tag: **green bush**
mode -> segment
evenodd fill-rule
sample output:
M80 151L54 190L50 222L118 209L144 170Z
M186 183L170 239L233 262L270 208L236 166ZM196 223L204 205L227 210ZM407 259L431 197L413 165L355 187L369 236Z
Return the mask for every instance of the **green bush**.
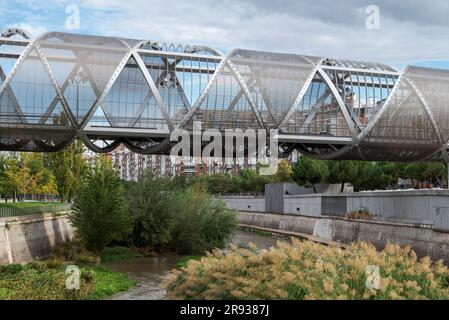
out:
M197 183L193 186L183 189L169 181L157 178L151 175L145 175L136 183L128 185L127 196L132 224L132 243L138 247L149 247L156 250L171 250L181 253L201 253L216 247L222 247L232 233L237 224L235 213L225 209L224 205L221 201L213 200L205 190L207 186L202 179L197 179Z
M223 194L232 193L234 189L234 185L231 176L224 174L215 174L208 177L207 178L207 187L208 191L212 194Z
M73 212L71 218L72 223L77 230L77 234L89 251L101 252L105 246L114 240L122 240L129 234L130 226L130 220L126 201L122 184L118 175L113 169L111 163L101 158L100 158L87 174L85 181L77 193L73 208Z
M132 240L134 244L139 247L147 246L158 247L166 245L170 240L170 230L173 219L172 214L169 208L171 193L166 191L168 188L168 184L166 180L156 178L152 175L145 175L140 178L138 182L130 185L127 190L127 195L129 211L132 222Z
M225 243L230 237L233 231L237 226L235 211L226 210L224 205L221 201L212 199L208 194L201 190L194 188L190 188L184 191L175 193L169 205L172 212L176 212L173 225L171 232L170 248L182 254L189 254L202 253L207 250L217 247L223 247Z
M122 291L125 291L137 283L121 273L110 272L104 269L96 267L84 267L80 269L80 290L70 290L66 289L66 283L67 275L64 265L57 267L49 268L49 263L43 262L24 265L13 265L0 267L0 300L7 299L30 300L62 300L85 299L102 299L111 294Z

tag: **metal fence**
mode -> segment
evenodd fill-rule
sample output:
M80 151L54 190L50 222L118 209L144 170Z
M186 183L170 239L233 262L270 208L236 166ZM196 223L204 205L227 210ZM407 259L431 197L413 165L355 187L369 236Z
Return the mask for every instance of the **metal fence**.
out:
M7 207L0 207L0 217L10 217L30 215L37 214L49 213L53 213L71 210L71 204L57 204L53 205L47 205L28 207L23 208Z

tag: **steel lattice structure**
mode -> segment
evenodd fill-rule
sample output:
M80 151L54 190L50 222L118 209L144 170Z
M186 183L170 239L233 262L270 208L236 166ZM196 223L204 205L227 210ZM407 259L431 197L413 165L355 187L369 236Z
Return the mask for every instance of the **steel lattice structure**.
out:
M192 129L193 121L201 121L204 129L279 129L278 138L282 155L296 149L303 153L319 159L348 159L401 161L438 160L449 161L447 151L449 136L449 71L408 66L402 73L384 64L341 60L292 54L286 54L235 49L225 55L218 50L203 46L188 46L160 44L156 42L51 32L34 39L24 30L8 29L0 39L0 150L49 152L62 149L76 137L80 138L88 148L96 152L109 152L122 143L135 152L148 154L166 153L170 145L169 134L176 128Z

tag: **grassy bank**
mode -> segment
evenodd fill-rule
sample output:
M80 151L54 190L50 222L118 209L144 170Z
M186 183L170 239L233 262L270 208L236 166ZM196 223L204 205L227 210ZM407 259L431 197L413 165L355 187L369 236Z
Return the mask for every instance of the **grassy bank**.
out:
M61 202L50 202L36 201L22 202L18 202L14 203L11 201L7 203L0 203L0 207L15 208L21 209L22 208L41 207L59 205L61 205Z
M354 300L371 299L449 299L449 270L441 261L433 262L428 258L418 259L415 253L408 247L402 248L396 245L388 244L383 251L378 251L371 245L364 243L355 244L346 250L292 238L293 244L279 242L276 248L258 251L254 246L249 249L235 247L225 254L217 251L198 261L190 260L183 269L175 271L167 286L168 298L177 299L346 299Z
M125 291L135 285L135 281L130 279L124 274L109 271L99 266L84 266L80 268L80 290L70 290L66 288L66 280L69 275L66 271L66 265L52 267L51 264L39 263L32 263L25 265L18 265L16 264L0 267L0 299L29 300L66 300L89 299L102 299L118 292Z
M0 299L64 300L83 299L102 299L118 292L125 291L136 285L136 281L121 273L109 271L100 264L101 258L94 254L89 252L78 242L74 241L55 248L50 258L45 260L37 260L25 265L16 264L0 266ZM79 290L70 290L66 288L66 280L72 275L66 270L69 265L79 266ZM122 249L111 249L109 253L105 251L108 257L125 258ZM129 254L126 258L130 258Z

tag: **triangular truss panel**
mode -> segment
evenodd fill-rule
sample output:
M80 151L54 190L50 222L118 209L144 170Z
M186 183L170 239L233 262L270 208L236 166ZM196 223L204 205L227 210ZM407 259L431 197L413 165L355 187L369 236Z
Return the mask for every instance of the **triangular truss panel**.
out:
M49 105L57 96L56 90L48 72L45 68L43 63L35 50L32 50L17 70L10 83L10 87L15 96L23 114L23 119L26 123L33 124L38 124L41 122L41 118L45 115Z
M251 86L264 102L264 104L259 104L261 115L268 127L276 127L285 117L289 112L315 66L313 62L298 55L286 55L274 53L263 53L246 50L237 50L230 58L246 82L247 86Z
M129 47L122 41L120 39L104 37L97 37L93 36L86 38L81 35L56 33L49 41L58 41L62 40L64 43L76 52L78 62L91 73L93 82L92 86L96 86L99 92L103 92L105 89L109 81L125 55L129 51Z
M103 106L102 105L98 105L98 107L95 112L90 118L87 124L87 127L112 127L110 117L107 116Z
M356 126L362 130L374 119L376 115L382 108L392 91L397 80L398 76L388 73L383 74L370 71L364 71L325 69L326 74L331 80L337 90L345 105L348 112Z
M22 123L21 110L16 97L10 86L8 86L5 91L1 94L0 99L0 123ZM17 59L0 58L0 86L2 85L7 76L11 71Z
M187 78L185 72L178 72L178 68L185 63L180 59L168 58L164 56L159 56L163 64L163 68L155 69L157 68L150 68L150 72L163 102L167 108L167 112L172 122L175 126L180 123L192 106L191 101L188 96L192 96L191 89L194 83L186 83L187 80L193 81ZM183 88L188 86L190 85L190 92L186 92Z
M309 87L306 93L295 112L293 117L289 119L289 123L292 124L294 129L298 129L297 125L300 124L299 129L299 133L315 135L342 136L352 136L343 113L337 101L328 84L323 81L318 75Z
M244 130L250 128L254 129L259 128L257 118L245 94L242 93L242 87L229 67L226 65L217 75L216 80L210 88L206 97L193 116L188 127L193 129L193 121L201 121L204 129L213 128L221 130L228 129L234 129L239 128Z
M154 101L154 97L147 82L146 81L142 72L139 68L135 60L131 57L122 71L114 83L111 89L105 97L103 107L107 106L108 114L113 120L115 126L120 127L133 127L139 119L145 107L150 101Z
M80 124L92 108L100 93L95 91L94 90L93 86L95 86L90 73L88 69L80 65L74 65L68 77L64 82L64 84L61 89L72 113L77 123Z
M416 85L417 89L424 99L438 127L443 140L446 144L449 139L449 71L418 67L408 67L404 75Z
M415 91L405 78L402 78L393 92L386 105L384 110L379 119L368 133L363 141L375 143L384 142L394 143L402 145L407 144L439 144L439 139L438 134L424 105Z

